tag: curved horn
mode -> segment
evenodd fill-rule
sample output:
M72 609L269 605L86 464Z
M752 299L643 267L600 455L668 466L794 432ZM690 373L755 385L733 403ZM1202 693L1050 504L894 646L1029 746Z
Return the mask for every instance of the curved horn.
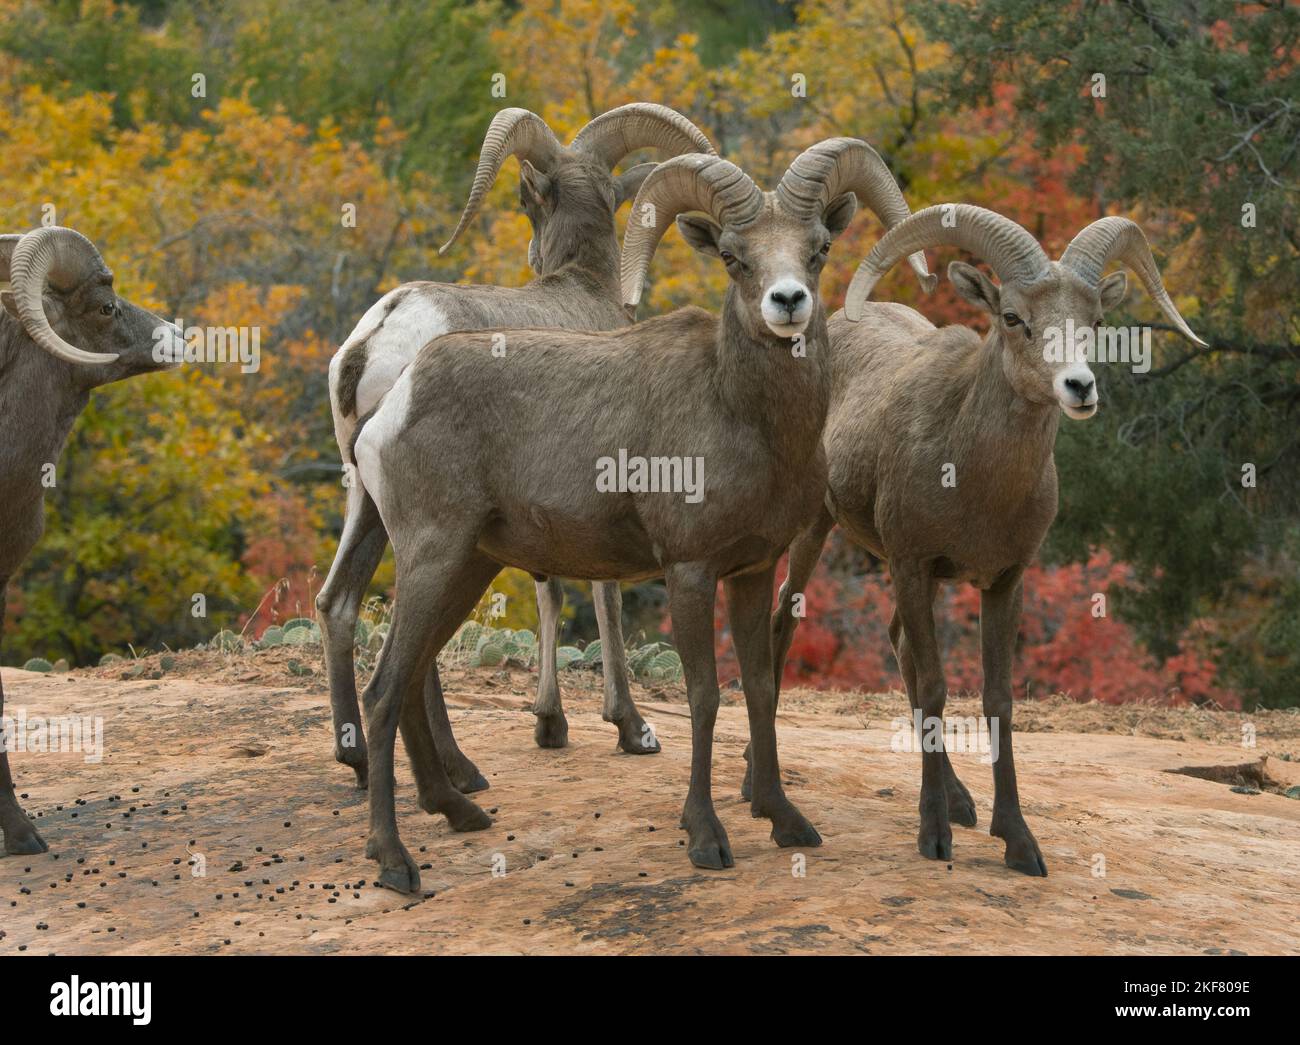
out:
M547 124L536 114L521 108L505 108L495 115L486 134L470 195L457 225L449 239L438 251L443 255L454 243L477 213L488 190L492 187L501 168L508 156L515 155L532 163L545 171L551 169L554 159L564 149Z
M25 234L14 248L9 267L11 290L17 306L18 316L28 335L45 351L69 363L100 365L111 363L119 358L117 354L87 352L64 341L52 328L44 311L42 297L47 280L64 289L75 288L98 271L108 271L96 247L77 231L61 227L44 227Z
M627 155L642 148L655 148L671 156L689 153L716 155L716 151L706 135L687 118L671 108L653 103L632 103L618 107L595 118L578 132L569 147L570 151L582 151L600 159L610 170Z
M889 169L877 152L866 142L860 139L840 137L825 140L812 146L797 157L783 176L776 190L779 199L791 211L801 216L820 216L834 199L846 192L853 192L860 202L876 214L888 231L911 216L910 209ZM917 251L909 256L909 263L926 293L932 292L939 279L928 271L923 251Z
M846 294L845 314L853 322L861 317L862 307L878 279L903 257L919 249L945 244L958 246L985 260L1003 282L1030 283L1047 273L1049 264L1048 258L1032 235L1005 216L978 206L962 204L944 204L923 209L898 225L884 236L861 263Z
M755 220L763 207L764 194L747 175L732 163L713 155L686 154L664 161L647 177L637 195L628 219L621 259L621 278L624 301L631 307L639 302L647 269L662 236L679 213L702 210L721 225L742 226Z
M1138 276L1150 297L1155 301L1169 321L1189 340L1199 346L1208 347L1190 328L1181 316L1164 287L1145 235L1137 224L1126 218L1110 216L1095 221L1077 234L1071 241L1058 262L1071 269L1094 287L1098 286L1105 266L1110 260L1118 260L1133 270Z

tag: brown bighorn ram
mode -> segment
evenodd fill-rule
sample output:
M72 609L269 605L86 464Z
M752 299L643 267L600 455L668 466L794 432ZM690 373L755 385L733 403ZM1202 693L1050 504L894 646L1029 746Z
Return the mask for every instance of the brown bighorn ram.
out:
M1046 875L1046 864L1020 809L1012 750L1012 659L1019 622L1023 571L1036 554L1057 511L1057 480L1053 452L1060 414L1078 420L1094 415L1099 401L1092 373L1084 359L1057 355L1052 346L1068 330L1092 330L1125 296L1127 285L1123 272L1101 278L1108 261L1120 261L1133 270L1169 320L1188 338L1200 345L1164 289L1143 231L1127 218L1104 217L1077 234L1057 263L1050 260L1027 230L997 213L969 205L945 205L923 209L891 230L865 258L848 291L845 310L829 320L832 395L823 442L828 461L829 485L821 517L795 540L772 624L777 688L796 624L792 603L813 572L827 533L837 522L850 539L887 562L898 601L889 632L912 708L930 722L944 714L945 685L932 608L939 582L969 582L980 588L984 714L997 735L991 834L1006 841L1005 864L1029 875ZM962 297L993 315L986 338L961 325L937 329L912 308L866 300L877 279L904 256L941 244L958 246L987 261L1001 283L999 287L970 264L952 262L947 273ZM975 807L942 748L922 754L919 849L928 858L951 859L951 821L974 827Z
M641 164L616 177L610 172L627 154L650 147L672 155L715 151L706 136L685 117L664 106L634 102L592 119L566 149L540 117L513 107L497 114L487 132L470 196L444 253L472 221L507 158L517 156L521 167L521 203L534 229L528 259L539 277L520 288L423 282L406 284L385 295L365 315L331 362L329 383L336 438L346 468L352 465L352 440L360 418L373 411L423 344L449 330L502 330L525 327L563 327L598 331L630 325L619 295L615 211L633 197L654 163ZM367 752L358 710L353 661L353 636L362 599L388 541L372 500L353 474L340 548L316 602L325 646L338 761L351 765L362 788L367 781ZM593 584L604 669L604 718L618 727L620 749L636 754L657 752L660 747L631 700L621 632L621 595L617 583ZM542 747L564 747L568 729L558 687L555 651L563 591L554 579L538 580L540 666L535 741ZM453 783L467 793L488 787L485 778L457 747L449 729L439 732L440 754ZM442 701L433 697L440 686L435 665L427 679L430 713L444 714Z
M778 845L817 845L820 836L783 793L778 774L770 616L774 564L788 542L814 518L825 486L825 460L819 449L829 390L825 324L817 284L833 240L852 219L859 197L890 226L907 217L908 209L881 158L863 141L841 138L822 142L797 157L774 192L764 193L736 166L715 156L689 155L667 160L644 180L628 224L622 259L623 300L635 306L655 247L673 219L694 248L722 260L730 277L721 318L691 307L608 334L521 329L507 333L505 358L494 357L490 333L450 333L426 345L361 430L355 445L356 466L393 542L398 574L396 606L383 656L364 696L371 744L369 856L380 862L382 883L402 891L419 889L419 870L399 839L394 806L393 752L399 726L411 756L422 809L444 813L458 830L487 827L488 817L447 779L430 733L446 716L425 716L421 686L438 653L503 565L541 574L613 581L665 577L691 705L693 770L683 813L691 862L702 867L729 867L734 860L711 798L712 735L719 697L713 642L713 616L717 582L724 582L756 751L753 815L770 818ZM703 463L701 500L670 492L601 492L596 481L606 458ZM711 220L684 216L702 210Z
M68 228L46 227L21 235L0 235L0 478L0 630L7 583L42 535L44 524L43 474L59 457L71 429L94 388L132 376L170 368L183 358L180 333L173 325L116 296L112 275L95 246L82 235ZM17 802L6 744L0 744L0 825L6 854L44 853L48 847ZM0 684L0 721L4 712L4 693Z

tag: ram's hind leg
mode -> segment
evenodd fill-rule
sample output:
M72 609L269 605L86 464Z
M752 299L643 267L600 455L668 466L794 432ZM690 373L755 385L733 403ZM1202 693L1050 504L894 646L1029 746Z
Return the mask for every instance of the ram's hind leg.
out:
M643 719L631 697L625 648L621 624L622 595L618 582L592 582L592 593L601 644L604 700L602 718L615 724L619 732L619 749L630 754L654 754L662 749L651 727Z
M347 511L340 543L326 580L316 599L318 618L322 633L335 739L335 759L355 770L358 787L365 788L368 777L368 757L357 697L353 651L358 614L367 587L383 555L388 538L374 502L359 484L349 489Z
M405 893L419 890L419 870L400 840L395 815L393 761L397 728L401 723L419 767L416 771L422 806L446 812L453 823L482 825L485 814L454 788L439 758L431 757L431 737L425 735L419 718L424 709L422 690L431 665L465 616L470 612L495 573L469 545L450 553L445 542L425 541L400 557L395 609L383 655L364 695L371 749L370 766L370 831L365 854L379 862L381 884Z
M536 744L543 748L564 748L568 741L568 725L563 711L558 681L557 658L558 627L564 600L563 587L554 577L536 582L536 591L539 619L538 649L539 653L538 691L533 710L536 717L534 735Z
M955 773L948 754L945 750L943 756L945 787L947 794L950 821L964 827L974 827L977 823L977 811L972 797ZM914 712L918 707L915 667L897 610L894 611L889 627L889 633L911 706Z
M462 614L457 615L451 631L444 639L434 635L435 655L426 675L423 701L403 704L401 729L416 781L420 807L427 812L444 814L455 831L471 831L485 829L491 822L487 815L463 794L487 788L487 782L458 749L447 714L435 657L500 569L496 564L486 559L480 558L467 566L463 582L456 583L456 591L478 592ZM482 786L465 787L457 772L464 772L463 765L458 766L457 757L468 765ZM433 773L431 767L435 761L443 767L444 774ZM452 791L443 791L443 783L450 780ZM436 714L431 692L436 694Z

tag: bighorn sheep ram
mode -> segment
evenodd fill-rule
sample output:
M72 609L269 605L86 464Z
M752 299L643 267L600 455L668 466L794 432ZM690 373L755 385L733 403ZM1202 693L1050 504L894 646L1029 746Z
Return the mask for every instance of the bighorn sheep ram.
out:
M417 282L395 288L368 311L330 363L329 386L336 436L345 466L352 466L352 441L359 419L372 412L421 347L437 335L452 330L502 330L527 326L597 330L617 329L630 323L619 296L615 212L624 201L631 199L654 164L641 164L616 177L610 172L626 155L646 147L670 154L715 152L707 137L683 115L661 105L634 102L601 115L585 126L566 149L539 116L515 107L498 112L486 135L470 196L444 253L472 221L508 156L518 156L521 169L521 203L534 228L528 258L538 277L521 288ZM323 632L338 760L353 767L359 787L367 784L367 753L358 710L352 648L359 607L388 541L382 522L362 484L352 481L340 547L316 603ZM621 595L617 583L593 584L604 669L604 718L617 726L621 750L637 754L658 752L659 746L631 699L621 631ZM557 580L538 577L541 658L534 739L542 747L563 747L568 740L558 685L555 648L563 593ZM455 744L449 729L439 732L440 755L453 782L465 792L487 788L487 781ZM441 713L440 686L435 663L427 681L431 713Z
M1104 217L1077 234L1057 263L1050 260L1027 230L997 213L969 205L943 205L920 211L888 232L863 261L848 291L845 310L829 320L832 396L823 441L828 461L829 486L820 518L794 542L772 625L777 689L795 627L794 596L805 589L830 528L837 522L850 539L887 562L898 604L888 629L913 710L928 724L942 718L946 688L932 611L938 582L970 582L980 590L984 714L997 735L991 834L1004 840L1006 865L1029 875L1046 875L1046 864L1020 809L1012 750L1012 661L1021 610L1022 573L1039 548L1059 506L1053 448L1060 415L1083 420L1097 411L1098 393L1087 359L1052 349L1071 330L1093 330L1127 293L1123 272L1101 278L1108 261L1130 266L1169 320L1188 338L1200 345L1164 289L1143 231L1127 218ZM961 325L937 329L910 307L865 301L877 280L902 257L942 243L958 246L987 261L1002 285L998 286L970 264L952 262L947 271L959 294L994 318L986 338ZM919 849L928 858L951 859L951 821L974 827L975 807L941 746L922 754Z
M4 593L9 581L42 534L44 526L44 475L60 454L70 430L93 388L135 375L168 368L183 359L180 331L148 312L119 298L113 291L113 277L94 245L82 235L68 228L46 227L21 235L0 236L0 377L0 626L2 630ZM17 802L6 745L0 745L0 823L6 854L40 853L48 848ZM4 695L0 684L0 719L3 715Z
M646 178L634 205L621 256L624 300L635 307L655 248L672 219L695 249L722 260L730 277L721 318L691 307L614 332L509 331L505 358L494 357L489 333L453 333L432 341L406 370L356 437L354 460L393 541L398 577L396 603L385 651L364 695L371 744L369 856L380 862L382 883L403 892L419 889L419 871L397 835L392 756L399 726L411 756L422 809L444 813L456 829L481 829L491 822L445 775L428 728L446 720L423 712L421 684L441 648L504 565L540 574L606 580L666 579L675 637L685 670L692 725L692 778L682 817L694 865L721 869L734 861L711 797L712 734L719 700L713 641L715 586L723 579L755 744L753 814L773 821L772 837L782 846L820 844L816 830L783 793L778 773L770 618L774 564L790 540L812 520L824 490L826 465L819 444L829 393L825 320L817 290L824 259L862 200L891 227L910 213L884 163L865 142L840 137L817 144L797 157L774 192L764 193L736 166L715 156L687 155L665 161ZM668 492L600 491L596 478L614 458L704 467L702 500ZM683 216L701 210L713 220Z

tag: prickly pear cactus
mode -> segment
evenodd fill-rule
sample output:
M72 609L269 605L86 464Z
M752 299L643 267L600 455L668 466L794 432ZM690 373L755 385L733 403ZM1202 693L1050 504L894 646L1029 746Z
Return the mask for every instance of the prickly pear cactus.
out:
M42 658L31 658L23 666L23 670L37 672L48 673L53 670L53 666L49 661Z
M212 641L212 648L224 652L237 652L243 650L244 642L240 636L230 630L222 630Z
M580 667L582 663L583 652L574 646L559 646L556 652L556 658L557 670L563 670L573 667Z
M646 679L661 682L677 681L682 678L683 669L679 654L675 650L667 649L656 654L650 661L644 671Z
M462 624L448 645L453 651L464 652L469 652L477 650L481 637L486 629L480 623L471 620Z
M506 644L493 634L484 637L476 651L475 658L471 663L475 666L490 667L498 666L504 663L506 658Z
M583 653L583 665L589 667L593 667L602 662L602 643L600 639L597 639L588 644Z
M98 663L100 667L110 666L118 663L122 663L125 660L119 654L111 653L106 653L100 658Z
M282 645L284 642L284 632L282 628L278 626L271 626L266 629L262 636L259 644L261 648L269 648Z

